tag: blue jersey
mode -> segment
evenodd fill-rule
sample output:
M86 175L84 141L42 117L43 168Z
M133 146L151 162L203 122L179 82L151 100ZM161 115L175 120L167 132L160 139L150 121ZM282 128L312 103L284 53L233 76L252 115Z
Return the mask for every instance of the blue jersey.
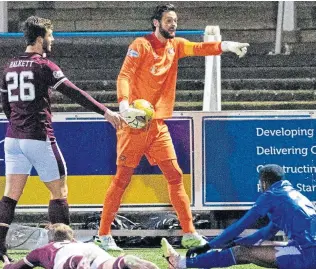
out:
M270 220L269 224L252 235L235 241L241 244L251 245L259 242L260 241L267 240L274 236L279 231L283 231L289 240L289 244L305 246L312 245L316 245L316 213L315 208L311 202L307 198L294 188L290 182L286 180L275 182L266 192L260 195L253 207L239 220L230 226L221 234L210 242L211 247L222 247L236 237L244 230L256 222L259 218L267 215Z

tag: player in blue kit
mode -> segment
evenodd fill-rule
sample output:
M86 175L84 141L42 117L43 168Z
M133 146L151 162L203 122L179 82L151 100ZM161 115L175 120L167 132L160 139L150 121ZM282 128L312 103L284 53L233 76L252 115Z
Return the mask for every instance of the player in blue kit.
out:
M52 34L53 28L50 20L33 16L27 19L24 24L24 35L26 42L26 49L24 53L8 61L4 69L3 76L0 82L1 101L3 110L9 122L4 143L5 157L6 183L4 195L0 201L0 260L3 260L3 256L6 252L5 239L10 225L13 220L16 205L22 194L33 165L40 178L49 190L51 195L48 210L50 223L62 223L69 224L69 212L67 200L67 185L66 181L67 171L64 159L55 139L52 123L51 98L52 91L56 90L88 109L102 115L116 128L121 128L124 120L118 113L113 112L97 101L84 91L80 89L67 79L59 67L43 55L50 51L54 39Z
M203 246L192 248L188 251L186 257L181 257L172 247L166 239L162 239L162 250L169 263L169 268L177 269L188 268L203 268L228 267L237 264L247 264L252 263L261 266L271 268L290 269L311 269L316 268L316 211L311 201L294 188L290 182L285 179L285 174L282 168L278 165L270 164L262 167L259 172L260 183L263 194L261 194L252 208L240 219L224 230L224 232ZM252 235L238 239L234 239L263 216L268 216L270 221L268 225L260 229ZM279 231L283 231L288 238L288 242L285 246L265 245L261 245L263 241L271 239ZM212 249L224 248L220 251Z

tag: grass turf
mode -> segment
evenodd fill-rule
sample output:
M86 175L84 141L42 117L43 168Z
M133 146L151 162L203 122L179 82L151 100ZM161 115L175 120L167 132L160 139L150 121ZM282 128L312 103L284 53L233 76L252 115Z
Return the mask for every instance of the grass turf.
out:
M168 265L164 258L162 257L162 253L160 249L158 248L149 248L151 249L145 248L137 249L128 249L124 250L125 255L126 254L132 254L142 258L153 262L162 269L167 269ZM8 252L10 256L16 260L16 261L24 257L29 251L17 250L9 250ZM231 269L263 269L263 267L259 267L252 264L248 265L241 265L229 267ZM116 252L111 252L109 253L116 257L120 255L120 253ZM186 250L184 249L178 249L177 251L182 254L184 254ZM2 264L0 264L0 268L4 268Z

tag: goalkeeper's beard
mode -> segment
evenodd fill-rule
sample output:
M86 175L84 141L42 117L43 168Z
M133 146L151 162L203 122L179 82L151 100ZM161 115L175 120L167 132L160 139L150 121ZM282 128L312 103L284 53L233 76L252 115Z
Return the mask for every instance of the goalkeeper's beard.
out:
M172 39L176 36L172 36L169 32L165 30L161 27L159 29L159 33L166 39Z

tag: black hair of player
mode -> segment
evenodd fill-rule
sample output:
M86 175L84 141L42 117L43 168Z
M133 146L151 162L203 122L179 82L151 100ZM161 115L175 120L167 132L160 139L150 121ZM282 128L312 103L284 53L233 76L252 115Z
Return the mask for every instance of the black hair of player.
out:
M269 186L270 186L276 182L285 179L285 174L283 169L281 166L274 164L268 164L264 166L259 170L259 175L260 181L264 182Z
M48 19L43 18L35 16L30 16L32 17L27 18L25 22L23 24L22 28L27 46L35 44L37 37L41 37L44 38L48 29L49 29L53 30L53 26L50 20Z
M167 11L175 11L175 6L172 4L165 4L163 5L158 5L155 9L154 13L151 18L151 25L154 32L156 29L153 22L154 19L158 20L160 23L163 16L163 13Z

